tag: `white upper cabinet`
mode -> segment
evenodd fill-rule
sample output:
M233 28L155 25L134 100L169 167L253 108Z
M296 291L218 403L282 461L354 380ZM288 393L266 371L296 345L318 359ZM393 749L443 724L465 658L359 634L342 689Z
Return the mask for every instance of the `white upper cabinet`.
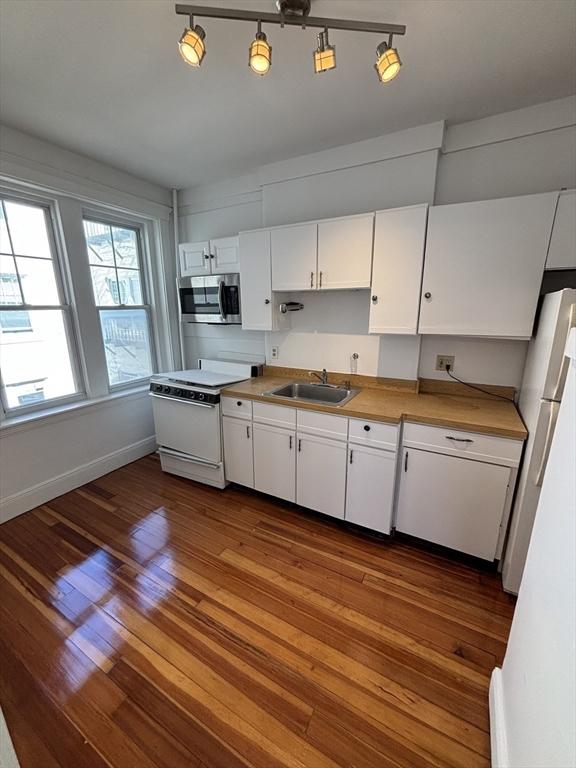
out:
M272 286L274 291L293 291L310 290L316 288L317 260L317 223L277 228L271 230L272 276Z
M212 274L234 273L239 271L239 239L238 236L228 237L210 240L211 270Z
M369 329L369 333L388 334L417 334L428 209L427 205L377 211L375 220L374 251Z
M180 269L181 276L185 277L188 276L209 275L211 273L210 268L210 245L208 240L195 243L183 243L178 246L179 251Z
M191 276L197 276L213 274L223 274L229 272L233 273L239 271L239 250L238 237L234 236L193 243L183 243L179 245L180 272L182 277Z
M369 288L371 280L374 214L353 216L327 221L323 221L318 224L318 269L317 288L323 289Z
M562 191L559 197L546 265L546 269L576 269L576 190Z
M270 231L266 230L241 233L239 237L240 245L240 280L242 311L242 328L250 330L273 330L273 305L270 244Z
M423 334L444 334L493 337L530 338L547 254L557 197L557 192L536 195L433 207L429 209L427 240L418 331Z

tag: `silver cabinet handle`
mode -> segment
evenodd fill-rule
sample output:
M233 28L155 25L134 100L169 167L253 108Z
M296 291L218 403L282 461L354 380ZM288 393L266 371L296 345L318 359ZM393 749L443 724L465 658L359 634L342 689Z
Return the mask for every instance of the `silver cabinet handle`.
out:
M298 452L301 452L301 446L302 440L300 439L298 439Z
M351 448L350 453L349 462L351 466L353 463L353 451Z
M247 424L246 428L247 438L250 439L250 428Z
M320 277L319 282L319 287L322 288L323 273L321 270L319 276Z
M408 466L408 451L406 451L404 465L404 472L407 472Z
M293 438L291 434L289 437L289 450L292 450L293 444Z
M310 283L310 287L313 288L314 272L311 272Z
M473 443L474 441L473 439L467 438L459 438L452 436L448 436L447 434L446 439L457 442L468 443Z

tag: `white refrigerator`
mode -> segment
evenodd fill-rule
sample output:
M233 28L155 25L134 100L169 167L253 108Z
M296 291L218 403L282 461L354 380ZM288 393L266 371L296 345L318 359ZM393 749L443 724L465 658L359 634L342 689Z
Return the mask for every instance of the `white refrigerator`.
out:
M576 398L576 329L572 329L566 350L570 360L568 376L534 524L534 528L502 669L493 670L490 688L490 721L493 768L569 768L576 765Z
M535 338L530 341L519 401L519 409L529 434L526 443L522 467L518 483L509 533L503 562L502 575L504 590L517 594L520 586L540 493L565 384L568 365L565 349L570 330L576 323L576 289L565 289L548 295L544 297Z

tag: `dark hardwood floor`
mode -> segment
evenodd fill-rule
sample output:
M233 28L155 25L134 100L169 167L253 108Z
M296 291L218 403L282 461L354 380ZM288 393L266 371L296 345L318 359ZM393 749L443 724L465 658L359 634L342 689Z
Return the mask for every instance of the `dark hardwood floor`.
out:
M0 700L22 768L227 768L422 767L464 766L470 768L489 766L488 686L491 669L502 660L514 606L495 575L394 540L377 540L236 487L219 491L162 473L155 457L147 457L9 522L0 528Z

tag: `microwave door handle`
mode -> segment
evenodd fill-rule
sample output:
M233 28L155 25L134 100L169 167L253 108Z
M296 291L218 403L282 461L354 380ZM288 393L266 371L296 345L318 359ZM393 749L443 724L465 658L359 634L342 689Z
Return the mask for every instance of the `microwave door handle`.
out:
M223 280L220 280L218 288L218 300L220 316L223 323L226 319L226 314L224 306L224 288L225 284Z

